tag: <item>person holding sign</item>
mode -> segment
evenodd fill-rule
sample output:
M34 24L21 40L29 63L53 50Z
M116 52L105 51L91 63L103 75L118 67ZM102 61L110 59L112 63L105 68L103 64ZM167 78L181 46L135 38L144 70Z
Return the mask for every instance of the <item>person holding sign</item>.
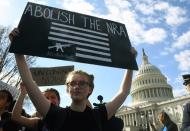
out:
M10 107L13 103L13 97L11 93L10 92L10 91L3 89L4 90L0 90L0 131L21 131L24 127L21 125L17 123L11 119L12 115L12 112L9 111L13 111L11 110L13 109L9 110ZM22 112L22 109L21 110Z
M24 55L20 54L15 54L16 61L22 79L26 87L28 94L38 111L45 119L46 124L47 124L49 129L55 131L74 131L78 130L83 131L100 131L103 124L114 115L119 108L123 103L129 94L131 86L132 80L133 70L126 70L121 86L118 92L115 97L103 106L97 109L92 109L86 105L87 97L93 92L93 88L94 84L93 81L92 76L85 72L80 70L70 72L67 77L66 80L67 91L70 96L72 100L71 105L67 108L62 108L58 106L51 104L41 93L38 87L34 82L30 71L25 60ZM20 34L18 29L14 29L10 34L9 37L11 41ZM132 46L131 51L134 57L136 57L137 53L135 49Z
M35 117L33 116L30 118L24 116L23 117L21 113L22 111L22 107L24 99L27 93L25 87L24 83L22 81L20 84L20 93L18 98L14 106L12 113L12 119L18 123L25 126L30 129L32 130L39 131L44 131L46 128L45 122L44 122L42 117L41 116L38 112L35 115ZM60 101L60 97L59 92L55 89L51 88L44 91L43 94L52 104L59 106Z

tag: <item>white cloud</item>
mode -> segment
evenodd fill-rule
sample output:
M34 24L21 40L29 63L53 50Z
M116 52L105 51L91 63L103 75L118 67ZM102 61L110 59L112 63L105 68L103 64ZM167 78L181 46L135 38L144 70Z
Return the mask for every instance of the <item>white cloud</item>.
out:
M174 55L175 60L178 62L179 62L179 67L178 65L179 70L184 71L190 71L190 50L185 50L183 51L178 54Z
M146 14L144 15L155 16L159 17L157 16L159 15L160 19L162 18L168 25L175 26L181 25L182 23L187 22L188 19L185 16L187 12L185 11L186 10L177 6L173 6L166 2L161 1L161 2L144 3L140 4L137 5L137 9L141 11L141 13ZM159 13L158 12L159 10Z
M177 26L185 22L187 22L187 18L185 17L186 11L183 9L179 7L169 7L167 10L167 14L165 18L167 23L168 24L172 26Z
M85 14L91 15L93 10L95 9L94 6L84 0L62 0L62 5L64 8L65 9L72 11L73 11Z
M166 38L167 34L165 30L161 28L153 28L145 32L144 33L144 40L145 42L150 44L154 44L158 42L160 42L164 40Z
M26 4L26 0L25 2L21 1L9 0L3 1L1 0L0 5L0 25L7 26L17 26L18 22L18 21L21 17L21 16Z
M11 16L11 11L9 10L11 5L11 1L1 1L0 4L0 14L1 22L0 23L4 25L11 22L9 21L11 20L10 17L7 16Z
M182 87L178 88L173 88L173 91L174 97L183 96L181 95L186 95L187 93L186 88L185 90L185 86L184 88Z
M162 64L158 65L160 69L161 68L167 67L165 65Z
M161 55L169 55L167 54L172 53L176 50L173 48L169 47L165 47L163 51L162 49Z
M47 4L47 0L27 0L30 2L36 3L40 4L45 5Z
M175 6L169 5L169 3L165 2L161 2L157 3L154 7L155 7L155 10L163 11L165 15L165 16L163 15L165 18L167 24L173 26L177 26L185 22L187 22L187 18L185 17L186 13L187 12L183 9L179 7Z
M136 9L138 9L140 11L142 11L140 12L146 15L150 15L154 13L154 7L152 5L144 3L140 3L136 5Z
M187 32L182 34L172 46L174 48L183 49L181 48L187 47L190 43L190 30Z
M160 55L165 56L166 56L170 53L166 51L162 51L160 54Z
M98 15L101 17L115 21L121 22L121 23L125 24L126 27L128 32L129 37L132 43L133 44L137 44L141 42L143 37L142 38L143 30L143 26L139 23L136 20L137 17L134 11L129 9L131 6L127 1L119 0L105 0L107 11L108 9L109 14L105 15Z
M158 10L163 11L167 9L168 7L169 9L169 4L166 2L162 2L164 1L160 2L154 5L155 10Z

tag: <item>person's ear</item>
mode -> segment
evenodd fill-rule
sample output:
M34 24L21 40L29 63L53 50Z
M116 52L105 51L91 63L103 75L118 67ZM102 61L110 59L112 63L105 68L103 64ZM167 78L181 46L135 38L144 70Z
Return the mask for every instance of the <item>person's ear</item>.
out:
M93 91L93 88L90 87L89 90L89 95L91 95Z

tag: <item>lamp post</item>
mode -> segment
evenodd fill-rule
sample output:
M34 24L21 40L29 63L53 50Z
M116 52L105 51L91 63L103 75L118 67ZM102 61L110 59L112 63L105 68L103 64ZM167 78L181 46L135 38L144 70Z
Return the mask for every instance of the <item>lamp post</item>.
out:
M98 95L97 99L99 100L99 105L98 103L94 103L92 104L96 107L98 107L102 105L106 103L103 103L103 96L102 95Z

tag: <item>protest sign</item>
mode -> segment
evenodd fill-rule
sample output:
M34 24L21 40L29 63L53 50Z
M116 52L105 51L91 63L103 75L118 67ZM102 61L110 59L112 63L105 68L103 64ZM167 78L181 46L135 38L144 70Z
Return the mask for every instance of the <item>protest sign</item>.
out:
M96 17L91 16L69 11L51 7L37 4L29 2L26 6L18 27L20 32L20 36L13 40L11 45L10 52L20 53L28 55L60 59L79 62L100 65L121 68L138 69L136 61L134 57L130 52L131 44L124 24Z
M44 67L34 68L30 68L34 81L40 86L48 86L59 85L63 85L65 84L66 76L69 72L74 70L74 66L63 66L59 67Z

